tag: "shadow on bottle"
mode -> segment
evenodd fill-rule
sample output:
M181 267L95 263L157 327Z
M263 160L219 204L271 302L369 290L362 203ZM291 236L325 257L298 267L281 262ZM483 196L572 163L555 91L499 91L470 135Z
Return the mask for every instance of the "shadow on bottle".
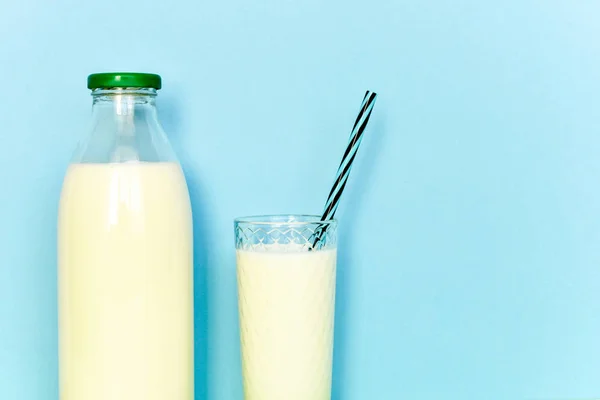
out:
M205 216L206 209L202 201L205 196L196 178L190 171L186 175L189 188L192 206L194 234L194 352L195 374L195 399L199 400L208 398L208 342L208 310L209 280L208 255L209 247L207 242L208 234Z
M208 230L207 209L205 192L199 175L192 168L193 162L187 162L189 156L183 146L179 145L183 135L189 134L182 126L183 121L180 116L181 107L179 107L178 98L167 97L161 100L159 114L170 141L182 165L188 187L192 207L193 225L194 264L193 268L194 280L194 372L195 400L203 400L208 397L209 387L208 355L209 350L208 325L209 293L210 289L208 284L210 271L208 267L210 247L208 241L209 237Z

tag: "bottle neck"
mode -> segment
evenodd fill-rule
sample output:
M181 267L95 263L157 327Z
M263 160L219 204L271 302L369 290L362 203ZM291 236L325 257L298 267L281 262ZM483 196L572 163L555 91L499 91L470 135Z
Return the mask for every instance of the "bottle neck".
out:
M112 89L96 89L92 92L93 102L93 111L94 117L104 118L111 115L116 116L136 116L136 114L148 114L147 116L156 118L156 110L155 99L157 94L155 89L149 88L114 88Z
M155 102L156 90L151 88L112 88L110 89L95 89L92 93L93 98L91 131L86 139L80 146L74 158L74 162L108 163L141 161L150 162L172 161L176 160L165 134L159 122Z

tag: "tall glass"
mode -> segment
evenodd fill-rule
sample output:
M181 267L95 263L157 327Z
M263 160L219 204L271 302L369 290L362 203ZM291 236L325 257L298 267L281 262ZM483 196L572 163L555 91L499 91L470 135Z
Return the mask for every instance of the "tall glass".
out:
M331 392L337 241L335 220L321 221L319 216L293 215L237 218L235 222L235 236L237 263L238 294L244 394L245 400L330 400Z

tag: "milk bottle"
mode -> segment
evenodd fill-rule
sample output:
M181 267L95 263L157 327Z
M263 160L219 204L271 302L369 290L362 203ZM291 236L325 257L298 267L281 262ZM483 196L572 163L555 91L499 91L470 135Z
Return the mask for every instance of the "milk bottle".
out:
M88 83L93 99L92 128L85 140L81 143L65 176L60 203L58 226L58 251L60 400L193 400L193 318L192 225L190 201L184 175L157 118L155 98L162 81L158 75L134 73L104 73L90 75Z

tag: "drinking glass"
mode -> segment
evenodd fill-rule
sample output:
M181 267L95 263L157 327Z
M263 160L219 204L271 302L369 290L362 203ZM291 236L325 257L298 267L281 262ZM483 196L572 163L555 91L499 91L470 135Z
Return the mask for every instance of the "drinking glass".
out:
M246 400L330 400L331 393L337 242L335 220L321 221L319 216L299 215L275 215L239 218L234 221L237 265L238 297L244 395Z

